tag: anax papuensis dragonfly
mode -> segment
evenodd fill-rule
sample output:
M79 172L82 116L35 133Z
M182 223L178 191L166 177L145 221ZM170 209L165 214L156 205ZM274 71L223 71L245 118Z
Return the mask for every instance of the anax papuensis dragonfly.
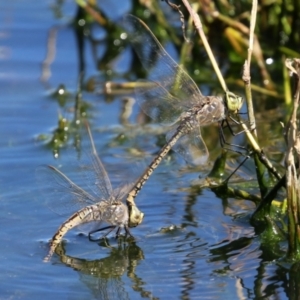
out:
M155 121L160 123L172 125L172 129L167 135L167 142L150 164L131 190L127 198L127 203L134 203L134 199L145 183L171 148L182 155L188 161L195 161L194 157L200 158L200 162L206 161L208 156L208 152L200 133L200 127L208 125L215 122L220 122L229 116L238 113L241 107L243 102L242 98L230 92L226 92L225 97L215 96L203 96L196 84L183 68L178 65L168 54L148 27L144 22L133 16L129 15L125 17L124 24L130 42L137 54L143 66L148 72L148 83L143 87L137 87L135 90L137 100L143 111Z
M128 207L122 201L128 193L128 191L132 188L132 184L128 184L113 190L112 186L107 173L97 153L89 127L87 127L91 143L91 151L90 155L92 163L93 170L88 179L92 181L88 185L92 188L90 193L80 187L59 170L53 166L41 167L37 172L37 176L42 176L43 173L46 173L48 185L51 189L53 196L59 197L61 202L54 210L61 211L65 207L69 210L80 208L60 226L52 238L48 255L44 259L44 261L49 261L53 254L57 246L61 241L64 235L71 229L77 226L90 222L104 222L110 225L102 229L110 229L106 235L117 227L117 237L123 227L127 233L130 234L128 227L129 221L129 216ZM140 212L138 213L139 220L135 218L132 222L138 225L142 222L144 214ZM99 231L99 229L92 231L94 232Z

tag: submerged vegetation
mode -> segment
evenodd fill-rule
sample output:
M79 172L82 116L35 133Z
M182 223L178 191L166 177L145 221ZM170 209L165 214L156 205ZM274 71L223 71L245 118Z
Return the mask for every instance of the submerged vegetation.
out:
M226 1L193 1L192 8L187 1L177 1L176 3L141 0L138 4L134 1L131 13L140 18L150 27L156 37L165 45L171 44L178 61L207 95L224 94L229 91L244 95L247 108L241 111L249 113L226 123L223 142L225 149L218 158L211 140L218 140L218 134L204 129L202 135L215 161L215 165L209 176L197 188L210 188L224 198L229 197L252 201L257 205L250 219L249 226L254 226L261 239L262 248L272 245L274 250L271 256L277 258L284 258L289 262L298 262L292 267L294 271L300 259L300 223L299 132L298 109L300 97L300 54L296 45L300 45L300 12L299 1L263 1L258 5L256 1L244 1L233 4ZM79 142L78 134L82 118L90 118L91 111L82 98L82 92L106 94L108 102L113 94L131 94L135 86L145 84L133 81L146 76L137 59L133 59L128 71L123 77L123 82L110 82L112 75L118 73L114 68L127 46L127 42L121 22L114 22L108 19L101 7L94 1L77 0L77 13L72 25L78 41L79 61L78 91L74 95L75 103L73 107L74 119L70 122L60 116L57 128L50 143L55 154L59 156L59 148L67 142L70 134L75 134L75 145ZM239 170L231 177L227 170L226 160L231 153L236 163L232 170L251 161L256 171L251 175L255 182L249 189ZM91 43L94 54L94 62L101 75L101 83L96 76L86 77L84 43ZM108 46L101 56L97 57L97 46L103 42L98 40L92 35L98 25L106 32L105 42ZM52 97L57 99L62 106L69 105L70 94L55 93ZM232 140L231 126L239 138L234 140L234 146L226 144L228 140ZM125 106L121 114L125 124L128 111ZM194 24L196 24L200 38L195 33ZM197 18L194 12L200 15L201 24Z

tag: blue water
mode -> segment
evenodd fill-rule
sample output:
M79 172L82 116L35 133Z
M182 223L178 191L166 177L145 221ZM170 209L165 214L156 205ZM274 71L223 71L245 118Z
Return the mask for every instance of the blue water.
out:
M162 163L141 192L137 199L138 206L146 214L143 223L132 231L136 242L128 240L118 242L110 235L109 240L110 247L102 243L89 242L87 236L75 230L69 232L62 244L64 255L53 257L50 263L43 263L43 258L47 253L49 240L60 225L69 215L61 216L54 213L46 207L44 199L35 178L35 169L42 164L53 164L72 178L76 177L76 171L72 167L76 162L71 140L60 152L60 157L55 160L51 149L38 138L41 134L50 135L57 124L58 112L68 117L70 113L60 108L49 95L62 82L73 95L77 88L78 72L78 62L75 38L69 23L76 10L73 1L66 1L63 7L64 19L55 19L52 8L56 1L1 1L0 6L0 89L1 93L0 110L0 205L1 227L0 235L1 245L0 299L139 299L143 297L153 299L256 299L276 293L277 299L286 299L286 277L278 273L276 265L261 258L260 243L246 217L255 209L252 203L233 199L222 200L209 190L194 190L191 184L200 174L186 169L184 164L174 157ZM143 135L143 129L137 126L128 133L118 120L122 96L115 96L111 102L104 96L86 93L84 95L92 106L91 126L98 151L105 164L114 184L120 183L117 177L125 167L125 161L133 162L158 151L153 130ZM45 82L41 82L42 64L47 52L47 40L51 30L56 31L56 51L51 68L51 75ZM87 75L98 74L87 48ZM127 171L125 180L134 179L142 170L137 167L132 171ZM114 4L118 9L116 15L125 13L131 2L124 2L124 7ZM88 149L88 138L82 129L82 149ZM120 133L129 138L123 144L117 141ZM139 150L142 155L135 156L133 150Z

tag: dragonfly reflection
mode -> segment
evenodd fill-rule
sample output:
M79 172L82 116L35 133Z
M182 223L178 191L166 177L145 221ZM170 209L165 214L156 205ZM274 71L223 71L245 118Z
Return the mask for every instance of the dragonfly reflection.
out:
M145 258L142 249L137 246L134 241L130 243L126 243L119 238L117 247L109 246L110 250L108 256L100 259L83 259L68 255L64 247L64 243L60 243L55 250L55 252L59 257L61 262L67 266L72 268L78 272L81 281L89 288L96 299L131 299L135 297L141 299L159 299L153 295L151 291L147 290L147 284L145 284L145 279L140 277L144 272L139 272L138 267L144 271L145 265L141 264ZM132 283L128 285L128 281Z

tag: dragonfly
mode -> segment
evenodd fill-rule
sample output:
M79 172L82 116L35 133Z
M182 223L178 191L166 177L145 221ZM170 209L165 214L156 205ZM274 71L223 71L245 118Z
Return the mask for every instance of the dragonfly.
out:
M60 196L61 206L66 206L68 211L75 207L80 208L64 222L60 226L53 236L50 242L50 248L48 253L44 260L46 263L50 260L57 246L67 232L77 226L90 222L106 222L109 226L91 231L88 236L100 230L110 229L105 236L117 228L116 236L118 237L122 228L124 228L126 233L131 236L128 226L129 220L129 214L127 205L123 201L128 192L132 188L132 184L128 184L115 189L113 189L107 173L97 153L89 126L87 124L87 129L91 144L91 151L90 155L92 163L93 171L92 180L89 184L91 188L90 193L80 187L58 169L50 165L43 167L37 172L37 176L42 175L46 172L46 176L50 176L47 183L51 189L51 193L55 193L54 197ZM139 220L133 220L137 224L141 224L144 215L141 211L139 214ZM53 210L60 210L60 207Z
M148 79L143 87L139 86L135 88L135 93L137 101L144 112L157 123L172 125L172 129L166 136L167 142L162 148L145 171L137 181L127 197L127 203L134 203L135 198L151 175L171 148L183 156L185 160L195 162L196 164L205 162L208 157L208 151L200 133L200 127L205 126L217 122L222 122L228 117L238 113L242 106L243 102L243 98L227 90L224 97L216 96L204 96L196 84L186 71L173 60L160 43L151 31L149 27L141 20L131 15L127 15L124 19L123 23L125 29L128 34L129 41L140 60L143 66L148 72Z

